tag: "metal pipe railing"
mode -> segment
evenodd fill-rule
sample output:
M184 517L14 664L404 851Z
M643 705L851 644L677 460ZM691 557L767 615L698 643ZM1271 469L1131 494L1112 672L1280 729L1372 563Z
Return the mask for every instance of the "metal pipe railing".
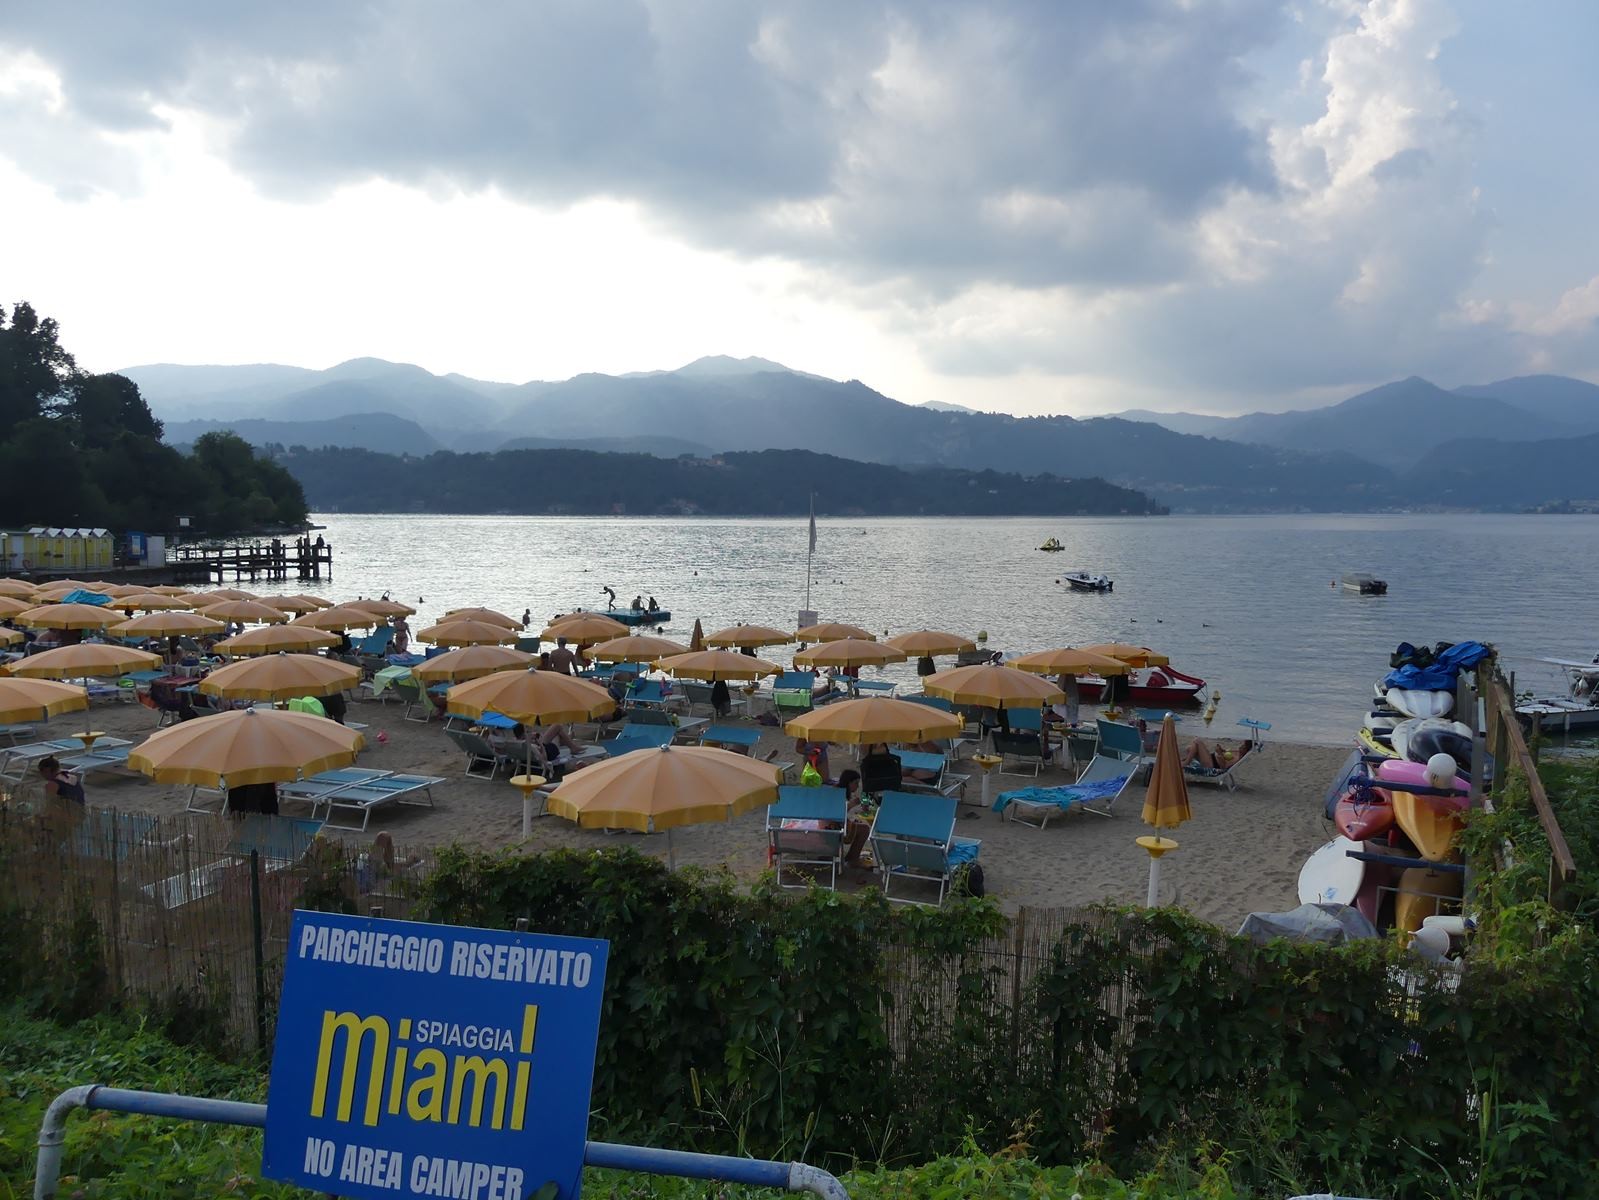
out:
M34 1200L55 1200L68 1116L75 1108L94 1109L240 1126L265 1127L267 1105L198 1097L87 1085L64 1090L49 1106L39 1132ZM787 1163L590 1141L585 1144L584 1163L589 1166L744 1184L797 1192L807 1192L828 1200L848 1200L848 1193L838 1179L822 1169L799 1162Z

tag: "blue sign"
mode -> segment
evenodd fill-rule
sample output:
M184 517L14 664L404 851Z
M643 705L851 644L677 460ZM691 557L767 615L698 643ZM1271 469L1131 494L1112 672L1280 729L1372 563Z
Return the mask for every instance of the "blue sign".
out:
M454 1200L528 1200L550 1181L564 1200L579 1194L608 945L605 941L297 911L294 918L272 1062L262 1174L320 1192L353 1197L448 1197Z

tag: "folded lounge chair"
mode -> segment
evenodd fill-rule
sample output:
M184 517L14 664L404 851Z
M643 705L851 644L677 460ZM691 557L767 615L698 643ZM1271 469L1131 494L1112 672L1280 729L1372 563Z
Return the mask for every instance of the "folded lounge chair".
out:
M1018 821L1043 830L1050 819L1076 809L1110 817L1114 803L1127 788L1136 769L1128 763L1115 757L1096 756L1074 784L1052 788L1033 787L1005 792L996 799L992 810L1003 814L1007 820Z

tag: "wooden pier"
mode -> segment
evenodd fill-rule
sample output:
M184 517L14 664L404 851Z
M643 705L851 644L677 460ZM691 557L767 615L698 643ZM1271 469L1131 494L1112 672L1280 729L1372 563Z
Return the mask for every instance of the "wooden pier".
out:
M261 579L283 581L294 579L312 581L331 576L332 547L321 539L278 539L222 544L188 543L167 549L167 570L178 580L199 579L224 582L230 577L235 581Z

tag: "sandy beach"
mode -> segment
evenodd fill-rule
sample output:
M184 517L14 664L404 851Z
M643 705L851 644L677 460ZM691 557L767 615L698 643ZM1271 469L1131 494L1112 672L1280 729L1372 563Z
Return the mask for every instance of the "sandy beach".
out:
M1189 787L1193 818L1175 833L1182 849L1163 860L1162 898L1231 930L1252 910L1279 911L1296 905L1295 882L1303 860L1330 836L1320 810L1326 784L1347 752L1339 747L1269 743L1263 752L1238 767L1238 791L1203 785ZM647 854L666 855L665 835L610 834L580 828L557 816L538 818L526 844L521 839L521 794L502 777L492 782L463 777L463 756L444 736L441 725L403 720L398 702L361 701L350 704L349 720L369 725L361 765L445 777L433 790L435 808L394 807L375 815L367 832L327 829L333 836L367 841L386 829L402 850L423 854L451 842L491 849L519 847L529 852L558 847L600 849L626 845ZM979 808L980 773L968 762L950 769L971 776L956 833L980 839L987 892L1007 909L1080 905L1095 901L1142 902L1149 860L1132 839L1149 831L1139 818L1145 789L1137 782L1117 801L1113 818L1075 812L1039 830ZM678 864L727 868L740 878L753 879L767 866L763 808L726 823L682 828L673 833ZM189 789L159 785L137 776L96 775L87 782L90 804L160 814L182 812ZM91 711L93 727L138 741L154 730L155 712L132 703L99 703ZM778 761L793 761L793 741L774 728L754 726L762 731L757 756L776 751ZM876 873L847 869L842 885L846 891L877 885ZM993 792L1031 785L1030 775L996 775ZM853 761L852 748L834 747L830 763L835 774ZM78 727L79 716L51 722L49 735L60 736ZM1183 739L1206 730L1196 713L1180 725ZM1037 782L1045 786L1070 782L1063 770L1046 770Z

